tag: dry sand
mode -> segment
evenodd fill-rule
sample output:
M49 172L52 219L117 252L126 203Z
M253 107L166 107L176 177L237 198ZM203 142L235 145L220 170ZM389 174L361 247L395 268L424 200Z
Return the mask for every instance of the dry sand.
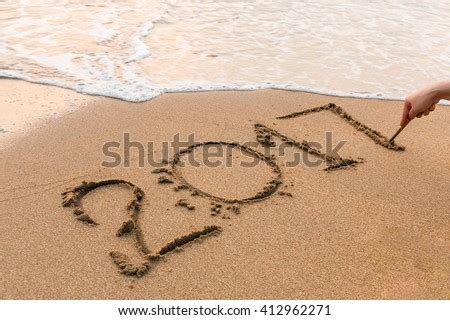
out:
M0 228L1 250L0 298L7 299L216 299L374 299L450 299L450 217L450 109L442 106L431 116L411 123L397 139L404 151L388 150L329 110L287 119L276 118L332 102L369 127L388 137L396 131L402 106L401 102L350 99L276 90L166 94L146 103L134 104L108 98L83 96L67 90L17 81L1 80L1 108L12 110L21 105L54 105L65 110L80 101L79 108L55 120L41 122L28 134L19 137L1 151ZM154 142L156 160L162 157L160 144L179 132L183 139L193 132L197 141L256 142L255 124L261 124L296 141L324 141L326 131L332 131L334 141L347 140L339 155L359 161L352 168L327 172L322 167L286 167L282 160L292 155L294 148L286 148L286 153L252 168L168 167L173 173L152 174L153 166L140 167L135 147L128 167L103 168L102 144L109 141L122 141L123 132L129 132L133 141ZM88 192L79 203L63 207L61 193L85 181L101 181L109 179L123 179L137 186L145 195L131 185L104 186ZM148 254L141 277L122 274L115 261L125 270L131 271L123 254L129 256L134 266ZM250 199L259 193L267 197L260 201L249 200L242 204L229 201L238 198ZM89 225L86 216L72 214L77 208L96 223ZM243 154L232 153L232 163L237 163ZM162 176L174 183L158 183ZM279 138L259 135L259 140ZM265 151L261 144L254 149ZM145 242L147 248L136 246Z

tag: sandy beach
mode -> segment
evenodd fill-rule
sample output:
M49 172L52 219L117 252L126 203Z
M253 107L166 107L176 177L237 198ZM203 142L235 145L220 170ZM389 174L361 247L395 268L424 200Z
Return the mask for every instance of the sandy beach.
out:
M0 103L6 114L18 114L48 106L61 111L60 117L36 122L32 128L10 139L1 150L0 229L1 255L0 298L5 299L450 299L449 167L450 137L450 108L442 106L430 116L410 124L395 141L405 150L393 150L383 147L331 109L283 119L278 117L333 103L364 125L389 138L397 129L403 102L345 98L279 90L235 91L164 94L148 102L132 103L110 98L81 95L69 90L19 81L1 79ZM342 158L359 161L349 168L324 171L324 165L312 167L301 164L289 167L283 160L299 148L293 146L254 167L233 166L212 168L207 166L179 168L175 174L169 158L168 172L152 173L157 167L139 159L138 148L132 148L129 163L107 168L101 164L108 159L101 149L106 142L123 142L124 133L142 144L153 142L152 159L161 160L164 156L161 146L178 134L183 140L193 133L197 142L253 143L251 157L261 155L266 148L256 140L255 125L261 125L299 142L314 141L325 145L326 132L332 132L334 144L347 140L339 152ZM85 194L68 193L81 201L63 204L62 191L72 190L83 182L96 182L119 178L132 184L101 186ZM112 260L111 252L126 254L133 261L149 260L141 277L121 273L121 267ZM257 201L232 202L223 200L250 199L268 184L275 187ZM218 227L198 238L195 232L204 230L205 225ZM145 250L135 246L141 242L147 244ZM133 224L120 228L131 218ZM138 218L139 235L134 227ZM126 210L131 199L134 206ZM160 183L165 176L169 183Z

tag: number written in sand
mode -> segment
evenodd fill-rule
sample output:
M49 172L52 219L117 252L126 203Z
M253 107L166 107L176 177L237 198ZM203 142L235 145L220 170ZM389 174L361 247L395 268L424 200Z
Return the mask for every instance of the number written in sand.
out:
M221 213L222 203L227 205L226 209L236 214L240 213L240 206L268 199L278 191L278 195L291 196L293 195L285 190L279 190L283 182L283 176L280 168L274 159L246 146L237 143L209 141L192 145L176 154L166 168L161 168L151 171L157 174L164 174L157 179L160 184L172 185L176 180L180 183L174 187L174 191L189 191L191 196L200 196L212 200L211 216L215 216ZM199 148L211 145L226 146L238 149L256 159L262 160L271 170L274 176L259 193L253 196L237 199L226 198L211 194L192 185L177 168L182 155L190 153ZM139 224L139 216L144 195L144 191L132 183L122 179L114 179L95 182L85 182L62 193L63 199L63 206L73 208L73 212L77 219L90 226L95 226L99 224L85 212L82 205L82 198L90 192L101 187L116 185L121 185L130 189L133 196L127 207L128 216L116 232L117 237L130 235L139 254L139 261L134 261L126 254L116 251L111 251L110 255L113 261L123 274L140 277L148 272L155 262L165 255L199 239L219 234L222 230L220 226L214 225L206 226L201 230L194 231L170 242L157 251L152 252L144 241L143 233ZM349 159L344 159L324 153L313 147L306 141L299 142L286 136L279 132L262 124L256 124L254 128L258 142L265 146L275 146L274 137L292 146L300 149L325 161L327 165L326 171L341 169L357 165L360 161ZM389 142L385 136L354 119L341 108L333 104L329 104L324 106L310 109L280 117L277 119L289 119L321 111L330 111L337 115L354 127L365 134L376 143L390 150L401 151L405 148L397 145L393 142ZM290 306L272 306L265 306L260 312L271 315L280 314L319 315L324 308L329 316L329 306L315 305ZM174 206L184 207L190 210L194 210L196 206L191 205L187 199L180 199Z
M401 151L405 150L405 147L396 144L395 141L390 141L388 138L378 131L373 129L357 120L349 114L341 107L333 103L331 103L318 107L316 107L282 116L277 117L277 119L291 119L304 116L315 113L324 112L330 112L336 115L342 119L347 123L352 126L358 131L364 133L368 137L374 142L379 145L387 149L395 151Z
M192 145L176 154L169 164L170 166L170 174L181 183L182 187L191 190L194 194L209 198L211 200L221 202L228 204L242 204L255 202L263 200L274 194L278 189L282 181L282 176L281 169L274 160L251 148L237 143L219 142L211 141ZM272 173L272 177L260 191L254 195L249 197L238 199L234 199L217 196L196 187L187 180L179 169L178 165L181 160L181 156L194 152L197 148L213 146L233 148L237 149L251 157L264 163L269 167Z
M254 127L258 142L267 147L271 147L275 146L275 137L287 144L300 149L325 161L328 166L323 170L328 171L332 171L338 169L343 169L353 167L362 162L362 161L350 158L346 159L324 153L312 146L306 141L299 142L277 131L262 124L255 124ZM355 119L340 107L332 103L330 103L323 106L309 109L300 112L296 112L283 116L277 117L277 119L291 119L325 111L331 112L338 116L357 130L363 133L377 144L389 150L398 151L402 151L405 149L403 146L397 145L394 141L390 141L386 136Z
M206 142L194 144L174 155L172 160L167 163L167 167L153 170L152 173L163 175L159 177L159 183L169 185L176 184L173 191L185 191L190 192L190 196L201 196L207 198L212 201L211 206L212 216L221 215L223 203L229 211L230 210L235 213L240 213L241 206L268 199L278 191L279 195L292 197L292 194L285 189L289 187L285 184L282 188L283 180L283 176L281 170L273 156L268 156L246 146L236 143L232 143L217 141ZM191 153L198 148L205 147L210 145L229 146L236 148L247 153L255 158L263 160L273 171L275 178L269 181L262 191L254 196L240 199L234 199L217 196L200 188L195 186L186 179L178 168L181 156ZM327 165L324 170L328 172L353 167L361 163L363 159L356 160L351 158L342 158L336 155L329 154L325 153L314 147L306 141L299 142L281 133L274 129L258 123L254 127L257 142L266 147L274 147L276 138L289 145L323 160ZM387 138L377 131L372 129L353 118L340 107L331 103L326 105L279 117L277 119L289 119L313 113L324 111L330 111L337 115L359 131L361 131L376 143L390 150L397 151L404 150L404 147L396 145L394 142L389 142ZM174 206L184 207L190 210L196 209L186 198L182 198ZM230 218L226 215L222 215L222 218Z
M114 262L123 274L140 277L148 272L154 263L164 256L182 247L199 239L220 233L222 229L217 225L205 226L202 230L194 231L189 234L176 239L168 243L159 250L155 252L151 251L145 242L142 230L139 224L139 215L144 195L144 191L132 183L121 179L112 179L95 182L84 182L80 185L67 190L62 193L64 207L72 207L74 214L78 220L88 225L93 226L99 225L85 211L82 205L82 198L92 191L101 187L117 185L128 187L132 192L133 196L127 207L128 217L119 228L116 233L116 237L121 237L126 235L130 235L138 252L139 256L138 260L134 261L127 255L118 251L111 251L110 256Z
M255 124L255 132L258 140L262 145L267 147L271 147L275 146L274 136L278 138L282 141L293 147L299 148L299 149L304 151L325 161L327 166L324 170L329 172L334 170L348 168L348 167L353 167L362 161L351 159L345 159L338 157L329 155L320 151L312 146L306 141L298 142L293 139L286 136L275 130L261 124Z

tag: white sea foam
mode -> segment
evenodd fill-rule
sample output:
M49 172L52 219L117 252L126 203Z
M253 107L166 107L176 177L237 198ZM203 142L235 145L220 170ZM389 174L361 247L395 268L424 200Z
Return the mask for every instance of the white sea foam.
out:
M450 2L398 1L373 1L369 4L361 1L348 1L340 2L323 0L309 1L149 1L57 1L53 0L27 1L0 1L0 77L15 78L72 89L85 94L109 96L135 102L148 100L166 92L221 90L249 90L268 88L307 91L342 96L389 99L400 99L409 92L425 84L450 76Z

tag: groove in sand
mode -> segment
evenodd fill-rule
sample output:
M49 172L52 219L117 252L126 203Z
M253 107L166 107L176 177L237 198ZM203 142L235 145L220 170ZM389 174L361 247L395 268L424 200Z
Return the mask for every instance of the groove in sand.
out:
M362 132L376 143L380 145L385 148L396 151L401 151L406 150L404 146L397 145L394 141L389 142L389 138L383 135L378 131L373 129L366 125L355 119L349 114L341 107L333 103L328 103L328 104L298 112L296 112L286 115L277 117L277 119L289 119L298 117L314 113L325 111L330 111L337 115L351 125L357 130Z
M213 201L237 205L261 201L275 194L282 182L282 173L280 168L274 160L253 149L238 143L217 141L211 141L194 144L178 152L169 163L170 169L157 169L152 171L152 173L165 173L171 175L180 182L182 187L178 187L177 190L183 189L187 189L191 191L193 195L202 196ZM229 146L233 148L237 148L247 154L266 163L271 169L275 177L271 179L261 191L251 197L239 199L226 198L213 195L194 186L186 180L179 170L177 165L180 161L181 156L192 152L196 149L208 145L214 145Z
M272 147L276 144L272 138L277 137L282 141L287 143L292 146L296 147L324 160L328 165L324 170L329 171L346 168L353 167L362 161L355 160L350 158L348 159L343 159L339 157L334 157L323 152L313 147L306 141L298 142L293 139L288 137L273 129L261 124L255 124L254 126L258 141L264 146L268 147Z
M142 260L137 263L132 261L127 255L118 251L111 251L110 256L114 262L123 274L140 277L147 273L150 269L151 263L159 260L160 258L176 249L202 238L217 234L221 232L221 228L214 225L205 227L203 230L193 232L185 236L176 239L163 246L156 254L152 254L145 242L138 220L144 193L141 189L132 183L125 180L117 179L113 179L94 182L84 182L80 185L62 192L62 205L65 207L70 207L74 208L73 212L77 219L89 225L93 226L98 225L84 210L82 206L82 199L90 192L97 188L112 185L124 185L129 187L133 193L133 197L127 207L129 219L122 223L116 234L117 237L121 237L127 234L132 234L135 246Z

